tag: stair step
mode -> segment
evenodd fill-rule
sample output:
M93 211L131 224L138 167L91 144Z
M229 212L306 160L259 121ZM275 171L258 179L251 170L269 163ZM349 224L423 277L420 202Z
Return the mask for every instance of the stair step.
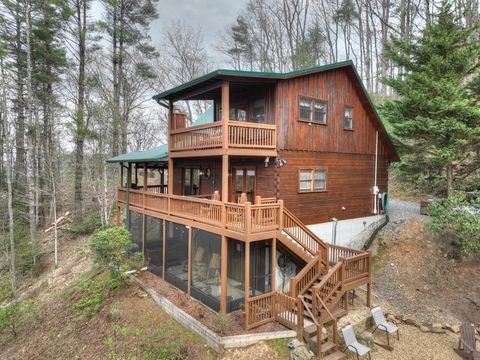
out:
M309 326L304 328L304 334L308 337L314 337L316 342L316 338L317 328L315 324L313 324ZM328 338L328 334L322 332L321 340L323 341L324 340Z
M347 359L347 358L346 354L338 350L326 356L322 357L322 360L343 360Z
M322 343L322 345L321 349L322 355L330 351L336 347L336 344L333 342L329 340L328 342Z

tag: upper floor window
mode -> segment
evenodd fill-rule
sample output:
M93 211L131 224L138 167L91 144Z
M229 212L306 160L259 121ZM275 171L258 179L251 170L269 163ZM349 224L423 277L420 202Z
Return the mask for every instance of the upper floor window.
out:
M344 108L344 119L343 121L345 130L353 130L353 108L348 106Z
M252 118L251 120L252 122L261 124L265 123L265 99L263 98L252 102Z
M308 122L312 123L323 124L327 124L327 103L324 101L316 99L304 97L299 97L299 120Z
M309 192L326 191L326 169L301 169L299 172L299 192Z

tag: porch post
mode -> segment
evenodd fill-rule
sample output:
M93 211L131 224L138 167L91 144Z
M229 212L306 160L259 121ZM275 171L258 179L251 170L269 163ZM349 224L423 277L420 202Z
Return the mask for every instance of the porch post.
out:
M229 82L225 80L222 84L222 123L222 146L223 150L222 163L222 191L221 202L228 202L228 140L229 139L228 134L229 110Z
M129 224L130 226L129 219L129 193L131 186L131 182L132 168L131 163L128 163L127 176L127 181L126 198L126 202L125 200L126 206L125 205L126 215L126 219L125 226L128 231L129 229Z
M168 154L169 152L168 161L168 180L167 185L168 195L172 195L173 193L173 160L170 155L171 150L172 146L170 139L171 139L170 132L172 124L173 118L173 102L171 99L169 102L169 110L168 131L168 135L167 139L168 143Z
M245 244L245 310L248 317L248 308L247 306L250 295L249 293L250 287L250 242L246 241Z
M220 311L226 314L227 310L227 293L228 283L227 272L228 258L227 260L228 252L228 240L226 236L222 234L221 247L221 269L220 273L221 277Z
M272 258L271 271L271 287L272 287L271 291L274 292L276 291L276 238L275 236L272 240L272 255L271 260Z

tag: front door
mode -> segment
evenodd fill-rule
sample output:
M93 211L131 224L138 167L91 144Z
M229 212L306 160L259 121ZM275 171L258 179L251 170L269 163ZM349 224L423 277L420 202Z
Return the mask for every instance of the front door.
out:
M256 175L256 171L254 167L234 167L232 170L232 188L231 197L230 201L237 203L242 193L245 193L247 197L247 201L254 202L255 197Z

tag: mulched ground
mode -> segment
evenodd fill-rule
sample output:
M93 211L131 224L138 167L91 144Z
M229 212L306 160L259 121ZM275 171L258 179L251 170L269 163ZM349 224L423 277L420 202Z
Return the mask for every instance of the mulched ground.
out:
M275 322L268 323L248 331L244 329L244 318L241 311L236 311L224 316L220 316L215 312L171 285L163 280L159 277L149 272L143 272L139 275L139 279L180 308L198 320L203 324L218 334L224 336L269 332L290 330L282 325Z

